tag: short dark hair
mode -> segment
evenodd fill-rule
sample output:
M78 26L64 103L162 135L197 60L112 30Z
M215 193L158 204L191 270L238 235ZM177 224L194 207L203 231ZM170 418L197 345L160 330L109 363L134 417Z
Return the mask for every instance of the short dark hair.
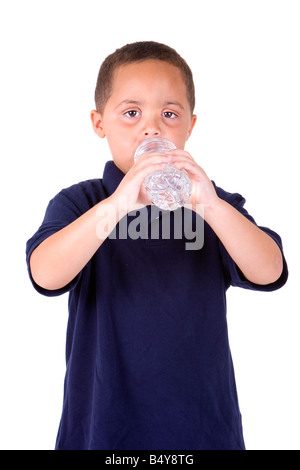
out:
M103 113L106 104L112 92L113 78L114 72L118 66L151 59L163 61L172 64L180 69L186 86L187 96L192 114L195 106L195 90L192 72L185 60L179 55L175 49L163 44L151 41L142 41L128 44L118 49L107 57L102 64L99 71L95 92L95 103L98 112Z

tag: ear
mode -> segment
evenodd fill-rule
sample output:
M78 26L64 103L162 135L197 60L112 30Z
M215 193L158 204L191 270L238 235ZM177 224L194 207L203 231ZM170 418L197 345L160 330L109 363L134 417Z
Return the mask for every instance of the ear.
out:
M94 110L92 110L90 115L94 131L100 138L105 138L105 134L103 126L102 117L98 111Z
M197 120L197 115L192 115L191 122L188 132L186 141L187 140L188 140L190 136L192 133L192 132Z

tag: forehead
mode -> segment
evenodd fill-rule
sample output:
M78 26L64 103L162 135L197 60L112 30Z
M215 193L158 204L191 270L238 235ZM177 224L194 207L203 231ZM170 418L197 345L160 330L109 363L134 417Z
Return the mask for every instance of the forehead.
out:
M112 94L136 93L143 92L143 93L156 94L160 93L164 94L168 93L186 96L186 87L181 70L177 67L167 62L156 60L147 60L139 62L135 62L118 66L115 71L113 77L112 90Z

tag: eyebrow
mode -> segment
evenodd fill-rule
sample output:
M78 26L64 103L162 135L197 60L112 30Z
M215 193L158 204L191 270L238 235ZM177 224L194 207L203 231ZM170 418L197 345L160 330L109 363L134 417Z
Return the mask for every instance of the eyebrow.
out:
M139 101L129 99L125 99L118 104L116 108L118 108L124 105L130 105L137 106L141 106L143 103ZM163 107L170 106L177 106L183 110L185 109L183 105L178 101L167 101L163 103Z
M118 108L124 105L131 105L140 106L142 103L138 101L134 100L126 99L122 101L117 105L116 109L117 108Z
M165 102L164 105L165 106L175 106L173 105L177 106L183 110L185 109L183 105L180 102L176 101L167 101L169 102Z

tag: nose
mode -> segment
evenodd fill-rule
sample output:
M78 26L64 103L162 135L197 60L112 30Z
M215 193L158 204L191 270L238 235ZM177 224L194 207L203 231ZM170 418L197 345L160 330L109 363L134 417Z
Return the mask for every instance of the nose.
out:
M145 123L143 131L144 135L146 138L150 137L159 136L161 135L161 131L159 123L155 118L149 118Z

